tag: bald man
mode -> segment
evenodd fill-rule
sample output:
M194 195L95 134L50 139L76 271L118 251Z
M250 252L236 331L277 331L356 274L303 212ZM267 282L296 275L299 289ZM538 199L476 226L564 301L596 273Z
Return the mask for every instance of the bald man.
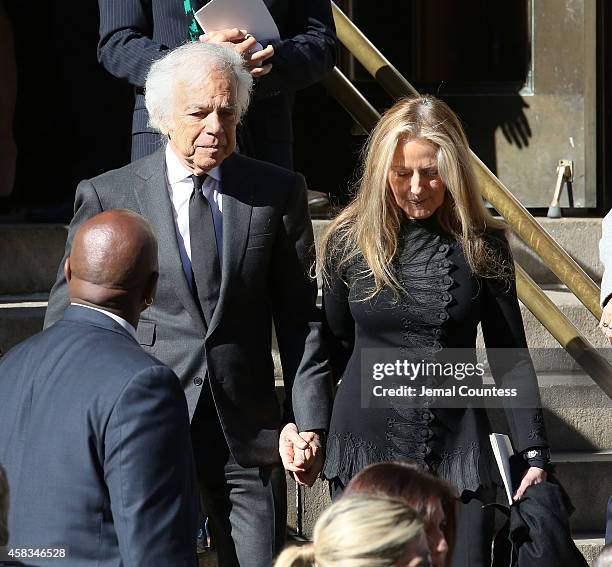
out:
M160 565L194 567L197 563L195 549L197 518L194 469L186 401L176 374L152 356L144 352L135 339L139 315L153 300L158 275L157 243L148 223L138 214L122 210L110 210L93 217L79 228L64 266L71 302L61 321L11 350L0 362L0 462L5 466L11 491L8 549L56 549L53 559L30 558L27 562L75 566L129 566Z

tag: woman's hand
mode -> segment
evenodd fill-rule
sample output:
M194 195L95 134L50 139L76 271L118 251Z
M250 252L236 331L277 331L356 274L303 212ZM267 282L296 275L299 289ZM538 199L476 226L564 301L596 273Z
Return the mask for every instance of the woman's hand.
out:
M513 498L514 501L517 501L521 499L524 493L529 486L540 483L546 481L547 477L546 471L540 468L536 467L530 467L527 471L522 480L522 481Z

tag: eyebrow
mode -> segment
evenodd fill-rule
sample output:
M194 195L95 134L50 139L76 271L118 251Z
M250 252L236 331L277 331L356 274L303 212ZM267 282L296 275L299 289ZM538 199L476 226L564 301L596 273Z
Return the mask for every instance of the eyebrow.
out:
M193 104L186 107L185 112L190 113L196 111L211 111L212 107L207 105L197 104ZM227 105L223 105L219 107L219 110L230 110L235 111L237 106L233 104L229 104Z
M397 165L391 164L390 168L394 170L401 170L406 171L415 169L410 167L406 167L402 165ZM420 167L417 167L416 169L429 169L436 168L438 167L437 163L433 162L431 164Z

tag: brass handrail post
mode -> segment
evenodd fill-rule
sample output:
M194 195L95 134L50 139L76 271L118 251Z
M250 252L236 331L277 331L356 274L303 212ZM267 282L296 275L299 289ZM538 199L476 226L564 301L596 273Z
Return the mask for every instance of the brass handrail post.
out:
M483 195L508 222L520 238L529 245L559 279L564 283L593 315L598 321L601 316L601 309L599 305L599 288L586 273L557 242L552 239L536 220L514 196L484 164L476 155L472 153L475 169ZM394 99L409 95L419 95L417 91L382 54L341 10L332 2L333 13L338 37L343 44Z

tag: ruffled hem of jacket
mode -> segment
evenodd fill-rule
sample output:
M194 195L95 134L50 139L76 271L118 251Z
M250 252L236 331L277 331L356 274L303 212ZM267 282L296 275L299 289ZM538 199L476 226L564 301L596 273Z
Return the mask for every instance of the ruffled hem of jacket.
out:
M361 470L370 464L386 460L374 443L360 438L350 433L340 435L332 433L327 439L325 463L321 475L323 479L329 480L337 478L344 486Z
M480 451L477 442L466 448L458 448L451 452L446 452L439 456L432 454L420 458L414 454L408 454L401 452L405 442L394 439L386 452L381 451L377 446L350 433L346 433L341 436L336 434L330 434L327 444L326 460L321 476L324 480L338 479L345 487L357 473L370 464L387 461L400 461L412 463L420 470L431 473L446 481L454 487L459 495L464 491L476 492L481 485L489 486L492 480L481 478L479 469Z

